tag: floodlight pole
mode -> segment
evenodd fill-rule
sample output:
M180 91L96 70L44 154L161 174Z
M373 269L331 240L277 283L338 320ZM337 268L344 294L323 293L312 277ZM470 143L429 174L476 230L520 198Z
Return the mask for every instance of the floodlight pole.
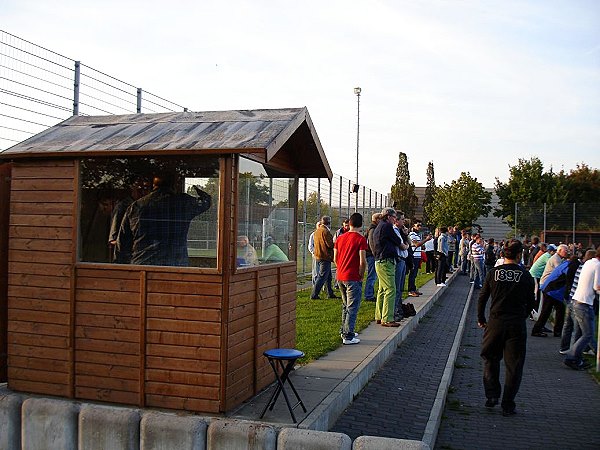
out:
M357 127L356 150L356 179L355 183L356 187L354 188L356 196L355 203L355 212L359 211L358 210L359 186L359 143L360 121L360 103L361 87L355 87L354 92L357 97Z

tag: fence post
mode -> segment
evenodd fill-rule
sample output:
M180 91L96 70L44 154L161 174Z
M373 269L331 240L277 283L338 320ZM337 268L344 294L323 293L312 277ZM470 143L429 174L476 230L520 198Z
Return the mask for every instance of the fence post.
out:
M321 196L321 178L318 178L317 181L317 203L316 208L317 214L317 218L320 218L321 216L320 204Z
M307 180L305 177L304 180L303 205L303 222L304 226L303 237L303 247L302 258L303 262L302 265L303 269L303 273L306 273L306 259L307 241L306 234L307 212Z
M342 176L340 176L339 181L339 217L341 220L342 212L342 200L343 184L343 180Z
M351 180L348 180L348 194L347 198L348 202L347 207L347 213L346 217L347 219L350 215L350 213L351 207L350 209L351 197L351 190L352 192L351 184ZM355 206L357 206L356 204Z
M517 232L517 222L518 206L517 207L518 203L516 201L515 204L515 239L518 239ZM545 241L545 236L544 239Z
M544 203L543 206L543 229L544 241L547 242L546 234L547 220L547 203Z
M80 83L80 61L75 61L74 76L74 86L73 109L73 115L75 116L79 115L79 105Z
M136 111L137 113L141 113L142 111L142 90L141 88L137 88L137 104Z
M573 206L573 244L575 244L576 240L576 204L574 201Z
M328 215L332 216L334 214L332 214L334 209L333 206L333 178L329 180L329 203L328 201L329 208L330 210Z

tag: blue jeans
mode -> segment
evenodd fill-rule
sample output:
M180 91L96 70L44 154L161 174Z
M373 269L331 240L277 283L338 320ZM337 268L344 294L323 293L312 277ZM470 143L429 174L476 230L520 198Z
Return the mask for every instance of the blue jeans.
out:
M352 339L354 336L354 331L358 310L359 310L362 296L362 281L342 281L338 280L342 299L342 321L340 331L347 339Z
M334 292L331 285L331 266L332 262L325 260L317 260L317 276L316 281L311 294L311 298L318 298L320 292L325 284L330 298L334 296Z
M582 360L582 353L587 347L590 342L591 342L594 328L594 313L593 306L591 305L574 301L573 304L573 310L575 318L581 330L581 335L570 348L566 355L565 360L578 361Z
M460 260L461 272L466 275L468 272L468 260L466 255L462 256L461 255Z
M375 298L374 286L377 276L375 269L375 260L374 256L366 256L367 264L367 276L365 284L364 295L366 299L374 300Z
M569 301L566 305L565 319L561 335L561 339L560 350L568 350L575 341L578 340L581 335L581 331L579 326L574 316L573 305L573 301Z
M396 288L395 299L395 306L394 311L396 316L402 316L402 310L401 306L402 302L402 292L403 292L406 275L406 263L404 259L398 259L396 263L395 270L395 284Z
M408 278L408 291L411 292L415 292L417 291L416 282L416 278L418 273L419 267L421 260L421 258L413 257L413 268L411 269L410 270Z
M475 286L481 288L483 284L483 282L485 278L485 270L484 261L479 259L474 259L473 263L475 271L474 272L474 278Z

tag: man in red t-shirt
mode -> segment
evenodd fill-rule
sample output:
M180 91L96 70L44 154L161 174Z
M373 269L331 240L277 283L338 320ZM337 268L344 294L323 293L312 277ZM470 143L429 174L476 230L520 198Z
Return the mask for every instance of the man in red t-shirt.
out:
M342 296L342 324L340 330L344 345L358 344L360 340L354 330L356 319L362 296L362 281L367 266L366 259L367 241L361 232L363 220L362 215L354 212L349 219L350 230L339 236L334 245L334 261L337 267L336 276Z

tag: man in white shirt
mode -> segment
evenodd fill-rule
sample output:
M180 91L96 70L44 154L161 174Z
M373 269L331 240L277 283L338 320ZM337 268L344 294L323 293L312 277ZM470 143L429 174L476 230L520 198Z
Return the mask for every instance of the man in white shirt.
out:
M600 290L600 246L596 250L596 257L585 262L581 270L576 290L573 296L573 311L577 322L581 329L581 335L579 339L572 344L569 350L565 355L564 364L575 370L581 370L586 369L590 366L582 359L582 353L591 341L594 330L594 314L593 305L595 296Z

